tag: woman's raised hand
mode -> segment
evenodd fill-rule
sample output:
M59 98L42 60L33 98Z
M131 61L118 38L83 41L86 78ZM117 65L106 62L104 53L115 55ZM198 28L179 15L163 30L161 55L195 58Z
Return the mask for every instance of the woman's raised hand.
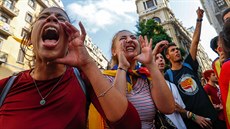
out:
M152 40L151 38L149 42L146 35L145 37L144 35L144 39L143 36L140 35L139 37L139 41L141 44L141 53L134 58L135 59L146 65L151 64L152 62Z
M61 24L63 27L68 36L68 51L66 56L65 57L56 59L54 62L57 63L65 64L76 67L80 67L85 65L88 63L92 62L92 60L86 49L84 45L85 38L86 36L86 32L84 27L82 23L80 22L79 21L80 31L71 24L68 22L63 22L65 23L61 23Z
M117 57L118 55L118 67L124 68L127 69L130 67L130 64L126 58L124 53L125 51L124 44L126 43L123 43L119 45L119 49L118 53Z

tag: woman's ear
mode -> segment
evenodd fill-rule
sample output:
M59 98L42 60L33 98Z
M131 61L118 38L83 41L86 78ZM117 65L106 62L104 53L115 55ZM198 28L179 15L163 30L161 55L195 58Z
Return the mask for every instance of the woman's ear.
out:
M117 54L116 55L116 50L114 49L112 49L112 56L114 56L114 58Z

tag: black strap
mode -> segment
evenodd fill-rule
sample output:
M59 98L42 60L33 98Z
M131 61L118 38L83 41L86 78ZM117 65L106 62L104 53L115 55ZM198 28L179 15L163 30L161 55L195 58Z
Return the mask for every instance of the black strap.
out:
M14 76L10 77L10 78L7 83L3 89L2 93L1 91L0 100L0 107L1 107L7 94L9 91L14 81L17 76Z

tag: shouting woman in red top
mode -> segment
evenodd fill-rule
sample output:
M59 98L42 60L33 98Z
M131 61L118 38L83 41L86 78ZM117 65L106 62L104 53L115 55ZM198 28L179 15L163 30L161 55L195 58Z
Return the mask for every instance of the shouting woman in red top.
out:
M85 82L87 91L89 93L91 101L112 128L119 129L139 129L141 126L139 117L136 110L125 97L104 78L97 66L88 53L84 45L84 43L86 32L82 24L79 22L80 30L79 30L69 23L70 21L65 11L56 7L45 8L39 15L38 18L33 25L30 34L23 40L22 44L26 46L31 44L34 55L33 58L35 63L33 69L19 73L5 99L0 109L0 128L5 129L82 129L86 128L88 109L86 96L83 91L76 76L74 75L73 67L78 67L82 77ZM0 93L3 89L9 79L8 77L0 81Z

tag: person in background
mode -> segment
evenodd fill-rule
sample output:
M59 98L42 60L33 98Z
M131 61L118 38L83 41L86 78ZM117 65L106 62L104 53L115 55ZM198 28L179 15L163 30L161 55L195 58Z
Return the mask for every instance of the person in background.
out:
M225 118L227 129L230 129L230 94L230 59L230 21L229 21L225 23L223 29L223 42L220 42L217 49L220 51L222 51L224 55L224 59L225 59L222 65L220 74L219 83L221 95L222 104L223 104Z
M220 61L221 63L220 59L221 60L219 55L222 54L217 51L218 43L218 37L220 36L217 36L215 37L211 40L210 45L211 49L219 56L215 59L214 60L212 63L212 68L214 71L217 77L218 79L219 77L219 76L221 68L221 64Z
M222 20L225 24L229 19L230 21L230 8L226 8L228 9L225 9L222 15Z
M157 64L160 71L161 71L162 75L164 75L165 64L165 60L162 54L160 53L164 47L168 44L168 41L162 41L158 43L157 43L153 51L153 54L152 54L156 61L156 65ZM181 113L176 110L171 114L166 115L173 123L178 129L187 129L187 128L180 114ZM185 107L183 100L182 100L180 95L175 84L172 83L167 80L166 81L166 82L168 86L171 91L175 101L176 105L180 105L180 107L184 109Z
M77 67L86 85L87 92L90 96L90 100L110 126L112 129L140 129L141 127L140 119L138 113L135 108L119 90L111 85L107 79L103 75L85 48L84 43L86 32L81 22L79 24L80 30L71 25L69 18L65 11L57 7L49 7L40 12L32 27L31 32L23 39L22 44L26 49L27 45L33 51L32 59L34 59L34 66L29 70L24 71L18 74L0 109L0 128L5 129L86 129L88 110L87 100L79 81L74 73L74 67ZM10 78L6 78L0 81L0 93L3 89L9 79Z
M209 97L214 107L218 112L218 118L220 121L218 127L222 129L226 129L226 123L224 117L223 106L220 100L221 100L221 96L218 84L218 80L214 72L214 70L207 70L203 72L203 76L205 79L207 83L206 84L205 86L204 84L204 89Z
M170 61L171 65L171 68L166 71L165 74L165 78L170 81L174 83L177 87L183 101L186 107L185 109L192 112L192 119L184 119L184 121L188 129L193 129L212 128L218 128L216 127L215 127L217 118L217 113L213 107L209 99L202 86L197 74L198 67L199 65L196 59L197 51L200 38L203 14L204 11L198 7L197 12L197 20L195 30L190 48L189 54L187 56L183 61L181 54L179 50L179 49L175 43L170 43L165 49L165 54L166 58Z
M165 114L169 114L173 112L175 108L175 103L172 94L167 85L163 76L159 70L157 65L155 61L152 57L152 40L148 41L147 37L143 38L141 35L138 40L134 34L127 30L121 30L116 33L113 38L112 41L111 51L112 55L111 70L106 70L102 72L109 81L110 81L113 86L119 90L122 95L127 97L130 102L134 105L138 112L141 120L142 125L142 129L150 129L155 128L154 121L155 116L156 112L156 108L161 112ZM141 63L146 67L141 67L140 64Z
M218 41L219 43L222 38L223 40L222 36L223 38L222 34L223 35L221 31L219 34L220 35L215 37L211 40L210 45L211 49L216 53L217 53L218 57L212 62L212 67L218 79L220 74L221 68L221 64L223 63L224 59L223 53L217 50L218 45ZM223 12L222 17L222 19L223 23L227 22L230 18L230 8L228 8Z

